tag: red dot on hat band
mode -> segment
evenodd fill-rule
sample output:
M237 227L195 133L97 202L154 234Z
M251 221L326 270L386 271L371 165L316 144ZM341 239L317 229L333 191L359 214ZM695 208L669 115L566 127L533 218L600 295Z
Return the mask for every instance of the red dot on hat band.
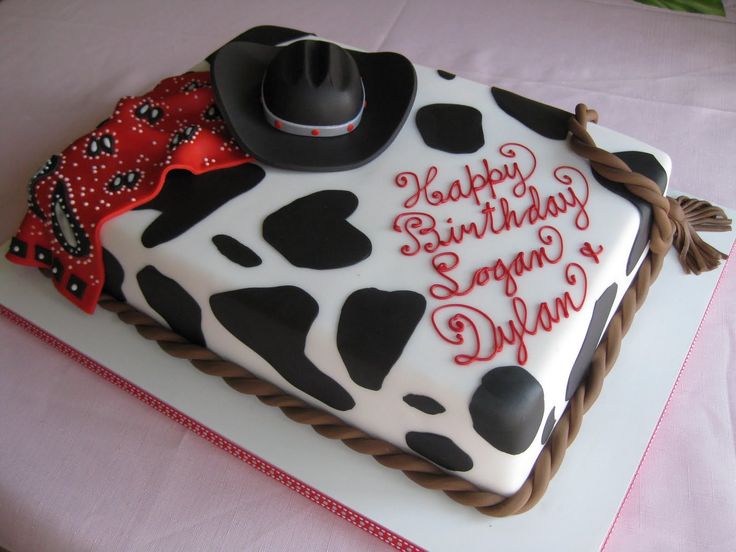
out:
M281 121L277 120L274 123L275 128L279 129L282 128L283 124Z
M317 129L313 129L311 132L312 135L314 136L318 136L320 133L321 132Z
M347 127L347 131L350 132L352 132L354 130L354 126L353 124L349 124Z

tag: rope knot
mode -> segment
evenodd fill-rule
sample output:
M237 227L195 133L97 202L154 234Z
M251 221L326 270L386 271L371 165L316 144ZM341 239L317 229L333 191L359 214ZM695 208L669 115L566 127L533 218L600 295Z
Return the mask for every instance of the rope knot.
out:
M651 204L653 215L653 223L650 235L650 250L657 255L664 255L673 244L679 253L679 261L686 273L699 273L715 269L727 256L699 238L698 231L731 231L731 222L722 209L704 201L681 196L675 199L664 197L655 183L645 175L635 172L620 158L598 147L586 129L588 122L598 122L598 113L583 104L577 104L574 116L568 120L569 142L572 150L589 161L593 169L610 181L617 183L636 196Z

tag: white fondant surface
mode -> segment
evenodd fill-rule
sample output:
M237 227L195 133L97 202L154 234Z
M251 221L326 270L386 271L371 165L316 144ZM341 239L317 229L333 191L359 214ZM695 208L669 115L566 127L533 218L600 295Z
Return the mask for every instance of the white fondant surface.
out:
M488 87L459 78L445 81L435 70L417 66L418 90L411 115L393 144L374 161L355 170L335 173L296 173L264 166L266 178L252 190L233 199L182 236L148 250L140 242L140 234L159 213L151 210L133 211L107 223L102 232L103 245L113 253L126 270L123 290L128 302L163 322L143 298L134 275L149 264L176 281L202 306L202 328L208 347L310 403L331 410L290 385L268 363L225 330L208 308L211 294L243 288L295 285L309 293L320 306L307 338L306 353L312 362L351 393L357 405L347 412L332 411L347 422L407 450L406 431L422 431L446 435L473 458L474 467L461 475L479 486L505 494L513 493L523 483L542 447L541 435L547 415L554 406L557 418L564 411L567 377L586 334L596 299L614 282L618 284L617 304L630 282L625 266L640 219L634 205L598 185L586 162L571 152L566 142L543 138L504 113L495 103ZM460 301L482 311L500 324L513 318L510 299L497 281L475 290L468 296L441 301L428 294L431 285L444 282L432 269L430 254L402 255L399 248L412 242L406 234L393 231L393 223L412 191L395 183L398 173L411 170L422 178L431 165L437 166L436 188L445 190L454 179L463 179L466 166L479 173L484 158L495 168L508 161L499 150L508 143L520 143L534 153L537 167L526 183L538 188L543 198L566 188L553 177L556 168L570 165L580 171L573 185L581 197L587 180L589 227L581 231L575 227L575 211L480 240L466 239L461 245L445 248L458 254L461 262L451 275L460 282L469 282L473 271L500 258L509 262L514 256L540 246L536 233L542 225L553 225L561 233L565 248L561 261L518 277L518 296L525 298L531 317L540 303L551 303L568 290L577 302L582 288L565 283L565 266L577 262L587 273L587 296L579 312L555 325L551 331L525 337L529 360L522 366L540 382L544 391L544 415L530 447L516 456L497 450L474 431L468 405L483 376L494 367L520 364L515 346L508 345L489 361L460 366L452 358L472 351L470 335L462 346L453 345L440 338L431 321L433 311L447 303ZM427 297L427 311L378 392L362 388L350 379L335 342L341 306L351 292L365 287L416 291ZM322 190L348 190L360 198L358 208L347 220L370 238L373 248L369 258L355 265L335 270L316 270L294 267L261 237L261 224L266 216L294 200ZM482 113L485 145L475 153L458 155L434 150L424 144L413 120L416 110L432 102L470 105ZM590 133L601 147L610 151L635 150L652 153L669 174L671 167L668 155L642 143L593 124ZM210 241L215 234L229 234L259 254L263 264L250 268L239 267L221 255ZM467 199L436 208L420 201L412 210L430 212L440 227L448 217L458 222L480 221L479 206ZM408 393L428 395L442 403L447 412L434 416L424 414L406 404L401 398ZM511 193L513 182L500 183L495 190L521 212L529 198L515 199ZM604 246L599 265L579 253L584 242ZM515 147L520 168L528 168L532 163L521 148ZM487 338L487 329L480 328L482 340Z

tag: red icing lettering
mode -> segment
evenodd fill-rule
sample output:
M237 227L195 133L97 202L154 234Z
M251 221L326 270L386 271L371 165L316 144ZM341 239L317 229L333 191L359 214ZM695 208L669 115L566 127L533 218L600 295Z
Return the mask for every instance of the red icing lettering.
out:
M562 236L558 230L552 226L545 225L539 228L537 235L542 246L527 252L520 252L508 263L499 258L494 262L475 270L468 285L462 288L459 282L449 274L459 265L459 256L453 252L439 253L432 258L432 265L436 272L447 283L443 284L435 284L430 287L430 293L434 298L442 300L467 295L478 287L482 287L493 281L504 282L504 292L510 298L517 293L518 287L516 278L537 268L541 268L548 264L555 264L559 262L564 252L564 246Z
M482 170L476 174L468 164L464 166L465 173L464 178L453 180L445 190L429 189L439 174L436 166L429 167L422 181L416 173L409 171L401 172L395 179L396 185L402 188L410 187L414 192L402 203L407 210L413 208L421 201L431 206L438 206L448 202L455 202L465 199L472 199L476 205L483 205L485 195L489 199L497 199L496 186L506 183L512 184L512 193L517 197L521 197L526 193L527 181L533 174L536 168L536 157L527 147L516 143L508 143L501 146L498 151L504 157L514 161L493 168L485 158L481 160ZM526 159L516 160L519 150L526 153ZM520 167L519 160L529 166L525 170Z
M431 266L439 280L429 286L429 293L435 300L446 301L462 297L464 302L442 305L433 310L432 323L439 336L448 343L463 347L464 351L453 358L457 364L464 365L491 360L508 346L516 348L516 361L523 366L528 360L527 337L542 331L549 332L563 319L582 309L587 291L587 274L578 263L565 264L564 278L568 285L579 291L569 290L549 301L543 301L534 309L530 309L526 300L519 295L520 279L526 274L562 262L565 242L561 233L551 221L569 213L575 228L583 232L590 224L588 212L589 184L585 175L575 167L564 165L555 167L541 184L535 154L525 145L509 142L497 149L504 162L494 164L484 157L475 168L466 163L462 177L450 180L442 176L437 166L430 166L423 175L410 171L402 172L395 177L395 184L409 193L403 202L404 212L397 214L392 229L406 238L399 251L406 256L414 256L421 252L431 254ZM480 240L540 224L537 230L538 247L514 253L505 258L490 258L485 265L468 267L463 265L459 247L467 240ZM472 294L494 283L502 284L505 297L509 298L512 315L509 320L498 323L492 315L470 304ZM446 214L445 204L470 201L469 217L456 221L454 216L434 216L433 209ZM586 241L579 252L598 264L602 246L595 248Z
M440 306L433 311L432 323L439 336L450 344L458 346L464 345L468 347L468 351L455 356L454 361L460 365L468 365L473 363L490 361L508 345L516 347L516 359L519 365L525 365L528 359L528 351L525 340L527 335L536 335L540 329L548 332L564 318L569 318L572 312L578 312L583 306L587 293L587 276L583 268L577 263L568 263L565 272L565 279L568 285L578 287L578 300L574 298L570 291L566 291L551 302L542 302L530 319L527 304L522 298L516 297L512 299L513 318L500 324L496 323L492 317L472 306L461 304L452 304ZM468 335L471 339L465 340Z

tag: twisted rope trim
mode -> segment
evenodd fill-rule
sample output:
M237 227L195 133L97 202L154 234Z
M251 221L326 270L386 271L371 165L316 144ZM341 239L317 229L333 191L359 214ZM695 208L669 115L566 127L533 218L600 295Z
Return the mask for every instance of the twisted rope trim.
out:
M458 503L472 507L484 515L502 517L527 511L541 499L551 479L559 469L567 449L579 432L583 417L601 392L603 381L612 368L618 355L623 337L630 327L636 312L646 299L648 290L660 272L665 254L672 244L673 228L669 216L670 202L663 196L654 182L642 175L634 172L619 158L597 147L586 130L587 121L597 122L597 114L581 104L569 121L570 145L575 152L589 160L593 169L611 181L619 183L652 205L654 221L650 233L650 250L625 294L593 356L587 377L572 397L525 482L517 492L508 497L481 489L457 476L448 474L429 462L347 424L338 418L285 393L274 385L258 378L241 366L223 359L208 349L191 343L131 306L103 293L99 301L101 307L116 314L124 322L134 326L141 336L157 342L164 351L175 357L188 360L198 369L207 374L220 377L236 391L254 396L267 405L280 408L284 414L295 422L311 425L318 434L331 439L338 439L355 451L373 456L381 465L401 471L410 479L423 487L441 491Z

